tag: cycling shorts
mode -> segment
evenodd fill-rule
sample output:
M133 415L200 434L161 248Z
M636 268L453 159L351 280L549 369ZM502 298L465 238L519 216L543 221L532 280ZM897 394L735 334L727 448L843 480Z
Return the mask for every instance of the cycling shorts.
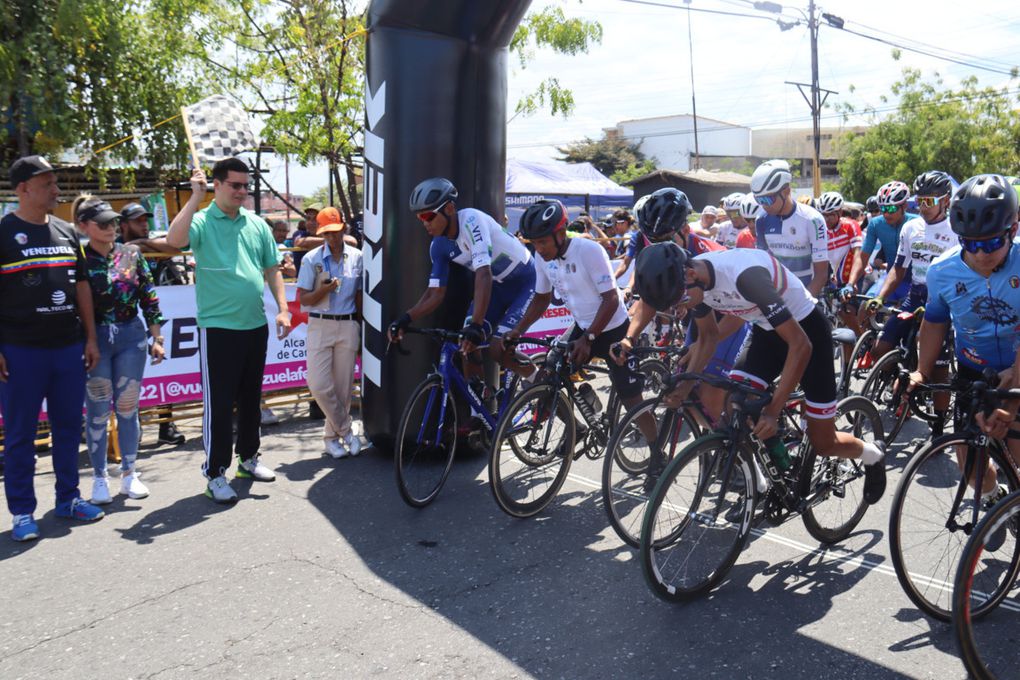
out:
M914 322L913 317L902 319L895 313L889 317L884 326L879 339L892 345L898 345L906 336ZM923 286L912 286L907 296L900 304L899 313L912 313L925 305L927 298L927 287Z
M638 361L635 355L629 355L623 365L619 365L610 355L610 348L615 344L623 340L626 335L630 319L614 328L603 331L592 343L591 350L592 357L598 357L604 360L608 369L610 382L619 397L624 400L641 396L644 384L644 377L638 369ZM575 323L560 337L563 341L572 342L582 336L582 329Z
M488 334L502 334L514 328L523 317L534 295L535 283L534 257L526 263L519 265L514 273L500 283L493 280L489 304L485 317L486 330ZM465 327L471 320L474 308L474 300L472 300L464 323Z
M816 308L799 323L807 335L812 347L810 358L800 381L800 387L804 391L807 417L822 420L834 419L836 408L836 382L833 345L830 325L822 312ZM731 378L748 382L763 389L772 383L782 372L789 347L776 331L764 329L754 324L751 333L751 340L744 357L730 374Z
M898 302L906 298L911 288L911 280L908 275L893 292L886 298L885 302L890 303ZM864 294L869 297L877 297L885 280L885 276L883 274Z
M745 323L735 332L717 344L715 351L703 372L725 378L738 362L747 348L751 335L749 331L751 324ZM697 324L692 322L685 338L684 346L690 346L697 338Z

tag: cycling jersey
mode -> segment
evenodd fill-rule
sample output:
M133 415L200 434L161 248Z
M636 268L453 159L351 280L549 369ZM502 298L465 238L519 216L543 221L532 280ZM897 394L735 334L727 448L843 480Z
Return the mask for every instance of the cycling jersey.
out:
M726 250L723 246L708 238L700 236L696 234L691 233L686 237L688 249L694 256L712 252L723 252Z
M920 216L913 213L906 213L900 227L894 227L888 223L883 215L870 218L864 236L864 243L861 250L865 255L869 255L874 251L877 244L881 242L881 254L887 264L893 263L895 259L901 227L911 220Z
M433 237L430 249L432 268L429 280L429 287L444 287L448 284L450 262L460 265L473 271L486 266L490 267L494 283L502 283L522 265L527 264L531 259L530 253L517 239L503 231L499 224L487 214L472 208L458 210L459 229L455 240L443 236Z
M827 230L828 244L828 257L836 283L842 286L848 282L853 263L853 249L861 247L863 239L858 225L855 221L845 218L841 218L835 229Z
M934 261L927 270L928 297L925 314L926 321L940 323L953 322L957 356L961 364L980 371L987 367L1000 371L1012 366L1020 344L1020 278L1017 273L1020 260L1020 244L1013 243L1003 264L986 279L965 264L962 248L957 246L945 252Z
M741 230L730 221L726 221L718 226L718 230L715 236L715 241L729 250L736 247L737 236Z
M735 315L766 330L770 330L791 318L801 322L814 308L816 301L797 278L773 256L764 251L743 249L708 253L697 256L693 260L707 263L712 281L705 287L703 302L693 313L697 316L703 316L711 309Z
M651 243L641 231L634 231L631 236L626 251L626 256L632 260L636 258L639 253L648 245Z
M744 248L753 249L757 248L756 235L752 233L749 228L743 228L737 236L735 247L738 248Z
M757 243L759 248L771 252L779 261L805 284L809 283L813 277L813 263L828 262L827 231L823 217L818 211L804 204L795 203L792 212L785 216L764 215L756 220Z
M912 286L925 285L928 270L932 262L942 253L959 244L958 237L950 227L948 218L934 224L929 224L920 216L906 223L901 230L895 262L896 266L904 268L912 267Z
M609 258L604 248L592 241L584 239L574 239L569 242L562 256L549 261L537 257L535 292L539 294L550 293L554 288L579 326L586 329L592 324L602 303L602 294L614 290L620 302L606 328L612 328L627 321L628 316L615 280Z

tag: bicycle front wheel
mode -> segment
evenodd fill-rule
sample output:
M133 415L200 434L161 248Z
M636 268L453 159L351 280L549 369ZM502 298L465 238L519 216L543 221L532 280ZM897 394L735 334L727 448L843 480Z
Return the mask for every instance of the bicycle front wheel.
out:
M1020 489L1017 473L996 441L986 449L970 445L966 437L953 434L937 439L917 452L905 468L892 501L889 533L892 562L901 585L912 602L928 616L947 622L951 619L951 586L966 542L973 533L975 522L985 511L981 494L964 478L958 461L967 456L974 458L974 470L987 466L989 458L997 476L996 483L1005 485L1011 492ZM974 604L974 614L979 615L987 608ZM962 493L961 500L956 504L956 496Z
M435 499L449 475L455 454L457 439L457 416L452 396L446 389L440 376L434 375L427 378L416 387L408 401L401 418L396 440L395 470L398 488L404 501L414 507L423 507Z
M629 411L615 429L603 464L602 485L603 502L612 527L624 542L635 548L639 546L641 525L651 487L656 482L647 476L651 447L657 446L666 461L672 459L700 434L697 424L682 410L667 410L659 397L642 401ZM643 428L651 428L656 434L651 443L643 433Z
M639 552L644 578L657 597L672 602L689 601L713 589L724 579L746 542L755 505L755 473L750 454L741 448L731 459L729 441L724 435L714 434L697 439L668 465L654 490L643 520Z
M877 332L873 329L868 329L861 334L855 343L848 360L843 366L838 387L838 394L840 398L861 393L861 388L873 363L871 359L871 352L877 339Z
M863 497L863 466L856 460L817 456L813 447L808 447L801 468L799 482L801 495L808 500L808 506L802 515L802 521L811 536L822 543L831 544L844 540L860 522L868 508ZM882 426L881 419L873 404L866 397L852 396L840 401L837 406L836 431L850 433L863 441L882 441Z
M563 392L548 384L539 384L525 390L512 400L499 422L493 440L489 463L489 482L496 502L503 511L515 517L522 518L533 516L546 507L559 490L565 480L572 461L576 434L572 406Z
M886 434L884 441L887 447L892 444L910 415L910 408L906 398L897 403L893 403L896 399L899 375L899 369L902 364L903 357L900 350L892 350L877 361L869 373L862 390L861 394L872 401L881 415L883 430Z
M1020 524L1020 492L1015 492L996 504L978 525L966 544L954 582L952 602L952 619L955 638L965 667L971 676L980 680L995 678L1019 678L1020 674L1016 664L1017 632L1020 627L1020 594L1014 587L1012 596L1005 600L1020 573L1020 545L1017 541L1017 531Z

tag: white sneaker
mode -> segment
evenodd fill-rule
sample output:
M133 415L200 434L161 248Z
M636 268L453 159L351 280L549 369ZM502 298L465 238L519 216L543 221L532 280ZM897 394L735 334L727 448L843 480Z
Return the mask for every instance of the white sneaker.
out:
M261 409L261 425L274 425L280 422L279 418L269 407Z
M350 432L344 439L343 443L350 456L354 457L359 455L361 450L361 444L360 437Z
M222 475L209 481L205 493L205 495L218 503L233 503L237 501L237 495L230 485L225 476Z
M276 480L275 473L266 466L260 462L260 457L257 455L246 461L239 462L235 475L237 478L254 479L258 481L268 482Z
M112 499L110 494L107 477L95 476L93 482L91 502L96 505L103 505L111 503Z
M335 459L341 459L346 457L350 454L343 444L338 440L327 440L325 443L325 453Z
M139 499L146 498L149 494L148 488L141 482L137 471L132 470L122 474L120 493L127 495L132 499Z

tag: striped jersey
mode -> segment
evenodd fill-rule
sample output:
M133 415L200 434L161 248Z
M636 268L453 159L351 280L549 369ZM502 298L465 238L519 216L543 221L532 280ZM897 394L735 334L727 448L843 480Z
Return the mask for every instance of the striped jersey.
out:
M0 343L40 347L64 347L82 339L82 330L76 308L76 282L88 280L85 256L76 231L70 224L50 215L46 224L28 223L12 213L0 219Z
M794 209L791 214L784 216L764 215L756 219L756 227L758 247L771 253L787 268L805 284L809 283L813 276L813 264L828 261L827 231L824 219L818 211L802 203L794 203Z
M841 218L835 229L827 230L828 240L828 254L833 276L837 284L842 286L847 283L852 269L853 261L853 249L860 249L864 240L857 222L846 218Z

